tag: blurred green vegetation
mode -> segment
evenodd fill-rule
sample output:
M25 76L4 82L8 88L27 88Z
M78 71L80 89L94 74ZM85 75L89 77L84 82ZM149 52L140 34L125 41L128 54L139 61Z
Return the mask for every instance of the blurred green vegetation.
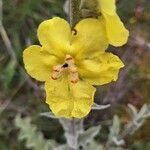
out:
M24 142L17 141L17 130L14 124L14 118L18 113L24 116L31 116L33 123L37 125L38 130L41 130L46 138L52 138L57 140L57 142L63 143L65 140L63 135L63 131L58 121L40 117L39 113L50 110L44 102L44 92L38 89L36 85L42 87L42 84L35 81L30 82L31 79L26 77L21 71L22 61L22 52L29 44L39 44L36 34L36 31L38 26L43 20L51 18L54 16L58 16L68 19L63 9L64 0L3 0L3 24L10 40L18 62L19 66L13 58L8 53L2 37L0 37L0 109L2 109L0 116L0 150L25 150ZM122 70L119 81L105 86L99 87L96 96L97 103L102 103L105 98L109 97L110 103L113 103L112 108L108 110L106 115L106 111L92 112L85 121L85 128L102 123L103 127L101 135L97 136L97 141L105 141L107 137L109 121L115 112L122 118L122 122L125 124L129 119L126 112L126 104L130 103L139 108L140 108L143 103L150 103L150 33L150 1L146 0L118 0L118 12L123 21L125 22L127 27L130 31L130 38L128 44L121 48L116 48L110 47L111 51L118 54L124 61L127 69ZM127 139L127 148L138 150L145 150L150 138L150 121L147 121L140 131L132 138ZM134 144L135 142L135 146L131 146Z

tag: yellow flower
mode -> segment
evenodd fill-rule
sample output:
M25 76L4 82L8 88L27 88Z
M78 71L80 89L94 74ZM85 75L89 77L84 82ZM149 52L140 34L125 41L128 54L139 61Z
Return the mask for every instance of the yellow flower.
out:
M57 116L68 118L74 117L77 118L81 118L85 116L90 112L94 97L95 89L92 85L100 85L108 83L117 80L118 73L120 68L124 66L120 59L116 56L110 53L106 53L105 50L108 45L107 36L106 38L105 28L99 20L95 19L85 19L79 22L76 26L74 31L71 31L69 24L63 19L56 17L55 18L45 21L41 23L38 29L38 36L41 46L35 45L31 46L24 50L23 57L25 67L28 73L34 78L40 81L45 81L46 98L46 102L49 106L53 113Z
M119 17L116 12L116 9L115 0L98 0L99 2L99 7L101 14L102 12L102 17L99 18L103 19L106 25L106 30L108 37L110 45L111 44L115 46L121 46L127 42L129 34L128 30L125 28Z

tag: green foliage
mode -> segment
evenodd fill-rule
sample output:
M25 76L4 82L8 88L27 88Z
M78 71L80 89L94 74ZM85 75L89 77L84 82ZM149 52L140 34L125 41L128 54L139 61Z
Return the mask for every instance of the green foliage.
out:
M108 138L108 142L110 145L114 143L115 144L118 146L125 144L124 143L124 142L121 138L121 140L118 139L120 134L120 132L121 128L120 130L121 123L119 118L116 114L113 119L113 123L111 127L110 128L110 132Z
M134 0L122 0L118 5L118 12L120 15L122 20L126 21L130 21L129 20L134 14L134 9L136 6L136 2L138 1Z
M9 62L6 66L3 71L2 76L0 76L3 81L4 86L7 91L10 87L10 84L13 79L14 75L15 75L16 69L17 65L16 67L16 62L12 60L12 61Z
M119 135L120 131L120 120L118 116L114 116L113 123L111 127L110 128L110 132L109 137L111 141L113 138L113 137L117 137Z
M126 132L130 135L134 134L136 130L137 130L143 125L145 120L149 117L150 117L150 106L146 104L143 105L139 112L137 110L135 107L129 104L129 107L132 113L131 117L131 121L126 128Z
M104 145L102 145L98 143L93 140L91 141L90 142L90 143L86 145L85 146L83 149L84 150L105 150L103 146Z
M25 118L23 119L19 116L18 115L15 119L15 123L16 127L20 129L19 136L19 140L25 140L26 142L26 147L29 148L33 149L34 150L54 150L55 144L55 142L51 140L45 140L42 134L38 131L37 130L36 126L31 124L31 118Z
M103 150L103 146L101 145L100 144L100 143L95 142L95 139L94 138L99 134L101 127L102 126L95 126L97 127L92 127L85 131L81 134L79 135L79 139L78 139L80 147L82 147L83 150L93 150L91 149L96 150Z
M15 119L15 124L18 129L19 127L19 131L18 138L20 141L25 141L26 145L27 148L35 150L69 150L68 146L64 144L65 145L60 145L56 144L56 142L52 140L48 140L44 139L43 135L41 132L37 131L37 129L35 125L31 124L31 118L27 117L26 118L22 118L19 116L18 115ZM104 150L102 145L99 144L94 141L95 136L99 133L100 127L101 126L96 126L98 127L92 127L89 129L85 131L81 134L80 134L79 138L79 142L80 148L81 146L83 150L92 150L90 149L97 150Z
M139 150L150 150L150 142L140 142L136 143L133 147L134 149Z
M59 16L65 17L65 14L63 10L63 4L64 0L53 1L41 0L13 0L15 1L9 0L3 0L3 22L5 29L7 33L13 49L11 50L15 52L17 59L17 60L21 65L22 61L22 52L29 43L39 43L37 37L36 31L38 26L44 19L48 19L53 17L54 16L58 15ZM2 87L5 91L11 89L11 86L16 87L17 83L21 82L19 77L23 75L17 70L18 68L15 63L14 60L11 60L7 53L5 43L4 45L3 39L0 39L0 46L1 44L0 53L0 82ZM18 78L17 80L16 82L16 78Z
M80 134L79 137L78 142L79 140L79 145L83 146L83 148L87 147L88 144L89 146L91 142L95 140L94 139L98 134L101 128L102 127L98 126L96 127L92 127Z

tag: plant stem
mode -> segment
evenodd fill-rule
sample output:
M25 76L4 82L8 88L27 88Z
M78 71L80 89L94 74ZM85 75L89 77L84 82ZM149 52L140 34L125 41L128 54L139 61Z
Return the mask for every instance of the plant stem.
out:
M80 134L83 133L83 119L78 119L72 118L74 119L59 119L59 121L61 124L64 130L67 143L69 150L78 150L79 144L78 139Z
M70 8L69 7L70 17L69 15L70 21L70 25L72 29L73 29L76 24L76 22L77 24L80 18L80 9L79 11L80 0L69 0L69 4Z
M79 10L80 0L69 0L69 8L70 6L69 11L70 11L69 15L70 13L69 19L70 17L70 24L72 30L76 24L76 22L77 24L80 18L80 12ZM72 141L73 139L72 144L73 142L75 146L76 145L77 146L73 148L73 147L68 148L71 150L77 150L78 148L78 135L77 130L76 123L75 119L72 119L70 122L70 134L72 138L73 136Z
M59 119L59 121L61 124L64 130L66 139L68 146L69 150L78 150L78 140L79 134L83 132L83 119L79 120L79 119L72 118L74 119ZM71 29L73 30L74 27L78 22L80 18L80 14L79 10L80 0L69 0L69 16Z
M71 132L69 133L71 134L73 138L73 142L75 146L76 145L77 146L73 148L71 147L70 146L70 150L77 150L78 148L78 144L77 139L78 141L77 137L77 133L76 129L75 125L76 127L75 120L76 119L72 119L71 122L70 126L71 124L70 129Z

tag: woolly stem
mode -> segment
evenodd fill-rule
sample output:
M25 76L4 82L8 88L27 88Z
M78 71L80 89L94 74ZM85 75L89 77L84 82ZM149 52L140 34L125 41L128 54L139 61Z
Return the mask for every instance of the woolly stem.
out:
M77 150L78 148L78 137L76 129L75 125L76 127L75 120L76 119L72 119L70 124L71 126L70 125L70 130L71 132L70 133L73 138L72 139L75 147L70 147L70 150Z
M69 134L70 135L65 137L68 138L72 137L71 140L73 141L70 141L70 139L67 139L69 148L71 150L78 150L78 135L77 126L80 126L78 125L83 123L83 121L82 120L77 123L76 124L76 119L72 118L74 119L70 120L70 123L68 127L69 129L68 128ZM72 30L74 27L78 22L80 18L80 12L79 10L80 0L69 0L69 5L70 9L69 7L70 14L69 12L70 24Z
M80 0L69 0L69 8L70 6L69 10L70 14L69 12L70 16L69 15L70 20L70 25L72 29L73 29L76 24L76 22L77 24L80 18L80 9L79 11Z

